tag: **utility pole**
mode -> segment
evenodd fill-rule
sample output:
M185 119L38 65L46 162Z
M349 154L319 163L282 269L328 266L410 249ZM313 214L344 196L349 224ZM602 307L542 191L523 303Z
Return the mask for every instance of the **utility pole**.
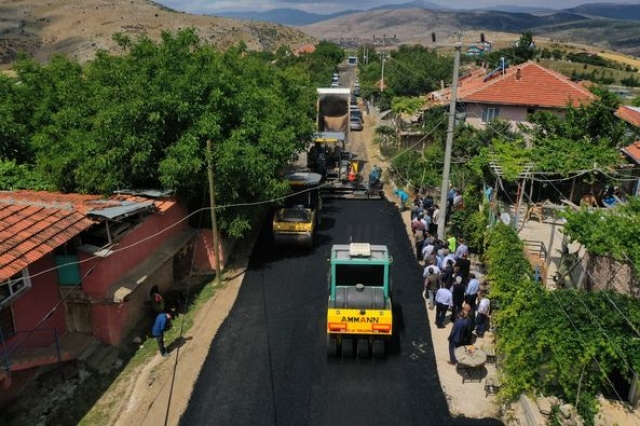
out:
M445 237L445 231L447 212L447 205L450 177L451 158L456 111L457 93L460 57L462 43L458 41L455 45L455 52L453 74L453 78L451 90L450 108L449 113L444 164L440 202L440 210L438 224L438 238L444 242Z
M379 53L381 57L381 72L380 91L383 92L384 90L384 70L385 56L384 52L379 52Z
M214 176L212 163L213 159L212 144L210 139L207 139L207 164L210 204L212 227L212 234L214 252L216 275L216 285L220 286L222 282L221 279L221 274L220 259L219 246L218 229L216 215L215 190L214 183Z

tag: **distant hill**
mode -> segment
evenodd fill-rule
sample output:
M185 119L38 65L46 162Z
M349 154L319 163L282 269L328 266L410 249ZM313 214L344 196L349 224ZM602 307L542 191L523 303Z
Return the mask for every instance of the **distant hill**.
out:
M636 21L640 21L640 4L626 4L604 3L590 3L563 10L566 12L583 14L590 16L607 18L619 20Z
M514 13L552 13L557 11L557 9L550 8L546 7L526 6L509 5L505 4L501 4L483 8L478 10L493 11L505 12Z
M279 8L261 12L235 11L215 13L215 16L244 20L261 21L276 23L284 25L297 26L303 26L344 16L361 13L364 11L360 10L347 10L331 14L325 14L309 13L301 10L289 8ZM406 3L381 5L366 11L391 10L396 10L422 8L433 10L444 10L443 6L426 1L417 0Z
M263 22L251 22L178 12L148 0L57 0L48 2L41 0L1 0L0 5L0 64L10 64L20 52L25 52L39 60L46 61L55 53L61 53L83 62L93 58L99 49L120 54L120 49L112 39L113 34L118 32L128 35L133 39L144 35L158 41L162 31L175 32L182 28L193 27L201 38L211 45L224 49L243 41L250 50L275 51L280 45L286 45L294 49L314 41L311 37L294 28Z
M618 50L635 56L640 55L640 34L637 23L628 21L606 19L565 11L545 13L514 13L491 11L436 11L417 8L413 9L379 10L356 13L343 16L301 27L303 31L317 38L324 38L335 41L347 46L369 43L386 46L408 43L420 43L431 47L431 33L436 32L438 43L450 44L457 40L460 33L466 43L478 42L482 31L487 39L494 42L511 43L525 30L531 30L536 37L589 45Z
M318 14L305 12L297 9L285 8L274 9L263 12L221 12L214 15L218 16L242 20L261 21L293 26L303 26L353 13L357 13L360 11L351 10L330 14Z
M451 10L438 4L427 1L417 0L413 1L404 3L396 4L391 4L383 5L373 8L367 10L367 11L386 10L414 9L419 8L419 9L438 10Z

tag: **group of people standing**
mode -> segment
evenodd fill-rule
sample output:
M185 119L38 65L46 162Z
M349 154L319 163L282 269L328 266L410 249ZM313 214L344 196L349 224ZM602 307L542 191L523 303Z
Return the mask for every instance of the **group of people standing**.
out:
M475 274L470 272L471 266L468 247L462 237L457 238L450 234L445 241L440 240L424 226L424 218L419 212L412 220L411 228L414 235L417 259L424 262L423 278L424 282L424 296L430 309L436 309L435 323L438 328L444 328L447 317L450 311L449 319L453 325L449 337L450 364L458 364L454 353L455 347L472 344L475 336L482 338L489 325L490 311L490 301L479 279Z

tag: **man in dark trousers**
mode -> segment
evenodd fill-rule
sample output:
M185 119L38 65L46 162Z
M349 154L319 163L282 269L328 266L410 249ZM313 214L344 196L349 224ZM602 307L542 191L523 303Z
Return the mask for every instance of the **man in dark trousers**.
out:
M458 362L455 356L455 348L463 344L465 334L467 326L467 320L465 311L460 311L458 316L454 323L448 338L449 342L449 364L456 365Z
M171 318L171 314L162 312L157 315L152 328L152 336L157 340L160 353L164 358L170 356L165 347L164 342L164 334L171 326L170 322Z
M458 315L462 310L463 302L464 304L465 287L461 276L456 276L455 281L451 289L453 306L452 307L451 320L452 324L457 319Z

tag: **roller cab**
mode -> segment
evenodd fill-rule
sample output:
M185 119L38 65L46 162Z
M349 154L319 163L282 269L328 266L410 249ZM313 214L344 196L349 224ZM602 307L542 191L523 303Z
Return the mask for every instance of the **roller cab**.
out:
M390 265L392 261L386 246L363 243L353 243L348 245L334 245L331 251L329 281L329 293L327 315L327 355L332 356L352 357L355 353L359 357L368 357L371 353L375 358L384 356L386 343L393 334L393 310L390 289Z
M274 241L277 246L298 246L311 248L313 244L313 238L316 226L320 220L321 201L318 186L322 178L319 174L307 172L298 172L286 176L292 192L275 211L272 226Z

